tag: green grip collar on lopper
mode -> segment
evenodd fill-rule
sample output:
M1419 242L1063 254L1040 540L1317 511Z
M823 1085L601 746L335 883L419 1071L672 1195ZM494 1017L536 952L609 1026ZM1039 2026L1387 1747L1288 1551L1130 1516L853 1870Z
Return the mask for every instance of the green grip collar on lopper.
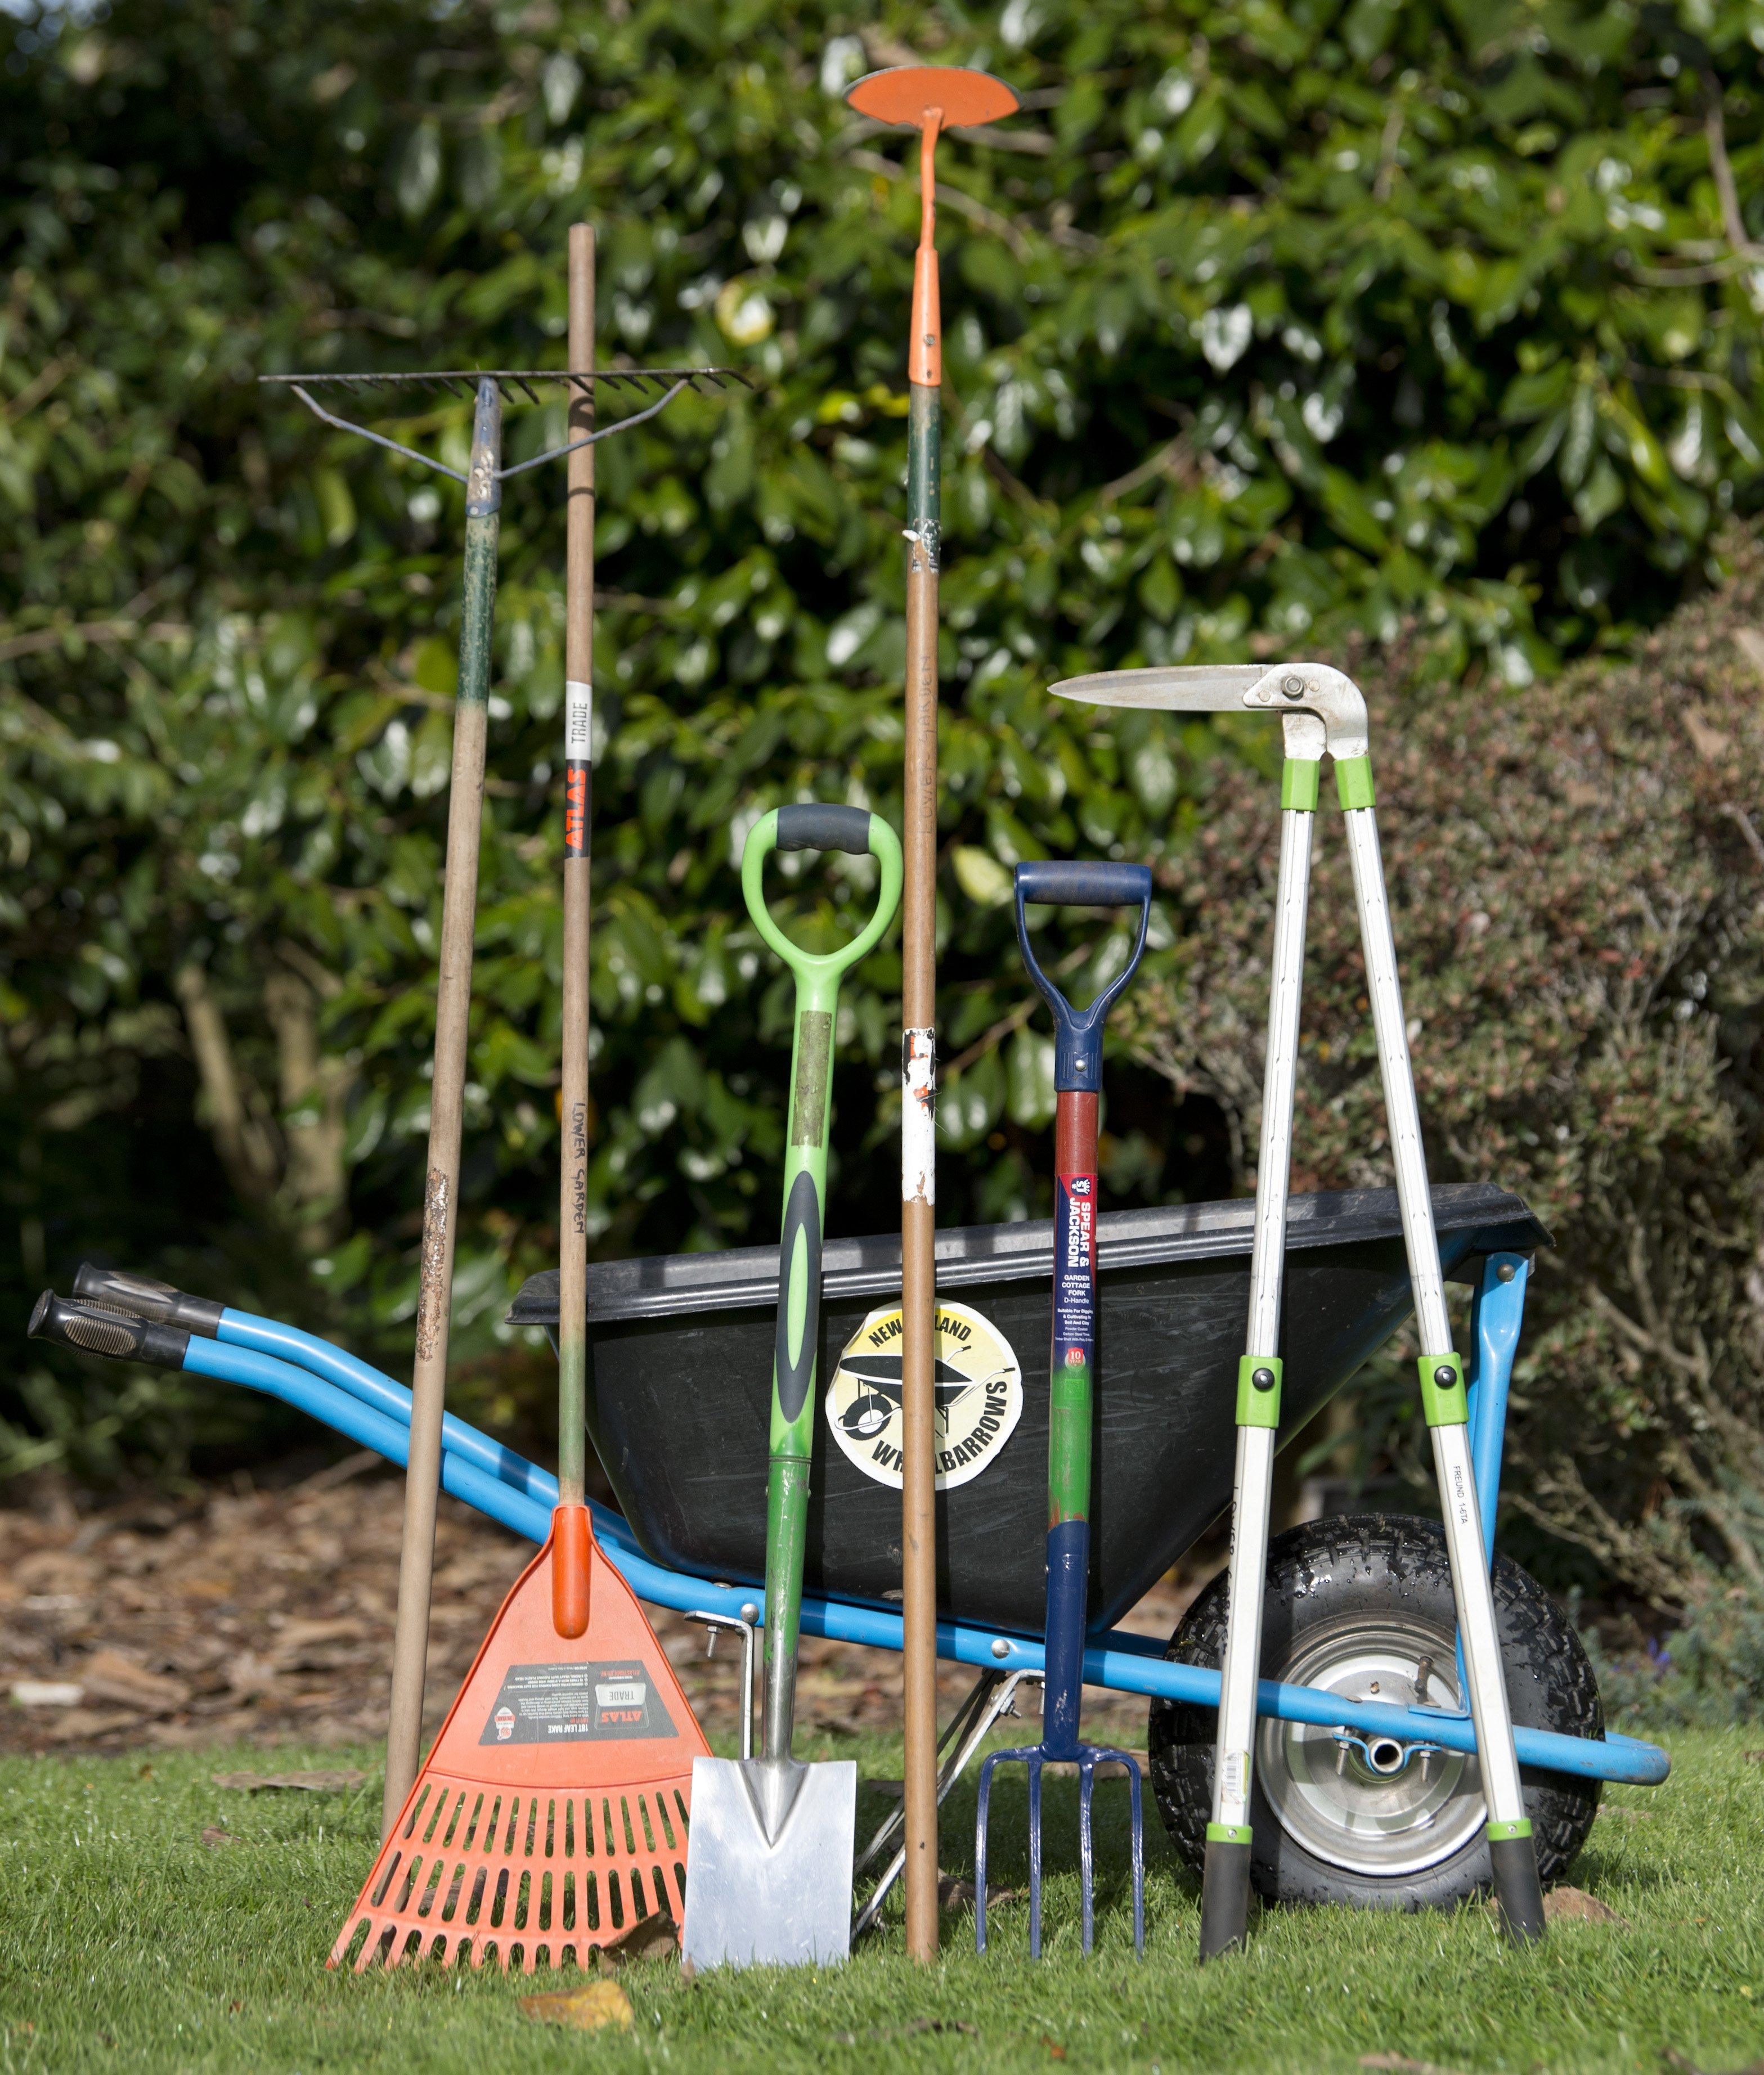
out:
M1421 1356L1418 1362L1424 1414L1428 1427L1464 1425L1468 1420L1467 1391L1464 1385L1461 1358L1454 1352Z
M1282 775L1281 805L1283 811L1315 812L1319 803L1320 791L1320 764L1316 759L1288 756L1283 762Z
M1335 760L1335 768L1338 798L1344 811L1373 808L1376 803L1370 756L1367 756Z
M1249 1845L1254 1841L1251 1826L1225 1824L1209 1820L1206 1830L1206 1842L1210 1843Z
M1278 1429L1284 1365L1280 1358L1245 1356L1240 1360L1236 1419L1237 1427Z
M1527 1818L1500 1821L1489 1821L1485 1827L1485 1836L1489 1842L1493 1843L1530 1838L1533 1834L1533 1825Z

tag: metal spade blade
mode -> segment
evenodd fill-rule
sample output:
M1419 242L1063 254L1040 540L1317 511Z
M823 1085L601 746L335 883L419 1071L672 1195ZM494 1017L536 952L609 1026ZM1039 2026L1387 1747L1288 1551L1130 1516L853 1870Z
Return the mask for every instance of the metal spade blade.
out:
M723 1760L700 1757L694 1764L691 1825L691 1869L687 1885L682 1945L684 1959L696 1969L724 1965L839 1963L849 1955L857 1766L851 1761L802 1764L790 1759Z

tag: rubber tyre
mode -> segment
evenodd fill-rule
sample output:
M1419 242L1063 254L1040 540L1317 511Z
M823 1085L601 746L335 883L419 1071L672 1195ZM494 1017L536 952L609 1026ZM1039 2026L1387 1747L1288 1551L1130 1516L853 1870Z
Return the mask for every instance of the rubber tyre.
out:
M1270 1542L1267 1564L1260 1676L1277 1680L1331 1629L1350 1634L1356 1620L1372 1628L1400 1607L1404 1619L1439 1631L1450 1664L1456 1624L1443 1530L1423 1518L1379 1515L1333 1518L1300 1526ZM1302 1845L1282 1824L1264 1794L1258 1765L1252 1803L1252 1883L1265 1900L1290 1903L1342 1903L1409 1910L1455 1904L1488 1888L1491 1878L1489 1847L1479 1824L1472 1839L1431 1866L1395 1876L1334 1863ZM1602 1740L1605 1720L1592 1667L1571 1624L1538 1584L1509 1559L1497 1555L1493 1576L1497 1620L1514 1724ZM1149 1770L1161 1812L1176 1850L1198 1874L1202 1866L1212 1803L1215 1711L1157 1699L1150 1706ZM1540 1878L1546 1886L1563 1877L1590 1833L1603 1783L1522 1767L1526 1814L1532 1822ZM1166 1659L1215 1670L1223 1661L1228 1584L1223 1572L1202 1592L1176 1630Z

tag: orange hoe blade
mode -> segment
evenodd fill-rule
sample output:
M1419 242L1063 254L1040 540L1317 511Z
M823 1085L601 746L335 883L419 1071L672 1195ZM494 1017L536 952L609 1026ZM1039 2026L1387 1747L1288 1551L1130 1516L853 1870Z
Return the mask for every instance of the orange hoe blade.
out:
M477 1968L493 1953L503 1967L586 1963L588 1949L607 1945L651 1915L683 1922L692 1763L710 1750L657 1639L630 1589L590 1535L586 1630L575 1641L561 1640L554 1616L553 1556L561 1519L554 1514L553 1533L506 1599L330 1955L332 1968L354 1954L354 1971L437 1953L449 1967L466 1953Z

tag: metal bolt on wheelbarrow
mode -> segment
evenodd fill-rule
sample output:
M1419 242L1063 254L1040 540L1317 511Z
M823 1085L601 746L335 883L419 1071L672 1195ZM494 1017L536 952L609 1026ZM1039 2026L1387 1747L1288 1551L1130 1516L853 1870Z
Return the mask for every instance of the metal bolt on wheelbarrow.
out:
M426 1662L458 1205L500 504L503 482L567 456L574 469L598 441L652 419L686 387L745 381L733 370L711 368L597 371L592 367L592 234L579 226L571 243L571 368L321 372L263 375L262 383L288 387L320 420L462 483L466 491L463 606L436 1013L436 1034L413 1375L414 1402L394 1646L382 1837L390 1837L416 1780ZM326 410L313 392L323 389L438 392L475 398L473 445L466 472ZM587 1606L589 1532L580 1487L579 1361L564 1363L564 1397L576 1406L562 1429L565 1489L559 1522L557 1586L562 1634ZM564 445L506 466L502 459L502 404L513 396L537 404L540 386L562 383L570 397L570 437ZM660 395L658 400L611 425L587 431L598 389ZM566 770L586 771L588 685L571 681ZM574 888L565 896L582 940L581 984L565 991L572 1000L586 996L586 907ZM580 643L572 626L572 665Z
M1015 868L1016 921L1024 962L1053 1014L1055 1032L1056 1144L1043 1739L1038 1745L989 1754L979 1773L975 1838L975 1935L977 1951L985 1951L988 1821L992 1772L1001 1762L1024 1761L1029 1771L1030 1955L1041 1957L1042 1862L1041 1783L1046 1764L1075 1762L1079 1770L1083 1950L1092 1950L1094 1916L1092 1799L1097 1764L1115 1759L1126 1768L1130 1799L1135 1952L1144 1951L1144 1844L1141 1777L1137 1761L1127 1752L1084 1742L1079 1735L1088 1581L1096 1298L1097 1147L1103 1033L1108 1011L1130 981L1144 951L1153 887L1149 868L1124 864L1038 862ZM1090 906L1140 906L1137 938L1124 965L1084 1011L1075 1011L1041 970L1031 946L1025 909L1029 901Z
M1183 712L1246 711L1282 717L1286 756L1282 785L1282 826L1248 1323L1237 1390L1237 1446L1225 1650L1214 1770L1214 1806L1205 1844L1200 1955L1203 1961L1244 1945L1253 1866L1252 1773L1273 1463L1279 1423L1282 1364L1278 1352L1308 877L1322 754L1331 755L1344 820L1409 1269L1421 1343L1419 1385L1442 1503L1462 1654L1484 1795L1491 1876L1506 1933L1517 1944L1540 1940L1545 1932L1541 1885L1517 1758L1470 1447L1464 1364L1453 1348L1377 830L1367 712L1359 687L1332 668L1300 663L1141 669L1091 674L1054 685L1057 695L1088 702Z
M882 818L850 806L799 805L772 810L750 830L743 854L743 888L750 915L762 938L793 973L796 991L769 1444L761 1756L742 1760L696 1759L692 1780L693 1855L682 1941L684 1957L694 1965L826 1963L849 1954L856 1781L853 1762L801 1764L791 1757L798 1636L808 1522L833 1052L841 977L880 942L899 903L902 872L900 843ZM835 850L878 859L881 877L875 910L859 934L837 951L817 956L790 942L766 909L761 881L764 858L773 850Z

